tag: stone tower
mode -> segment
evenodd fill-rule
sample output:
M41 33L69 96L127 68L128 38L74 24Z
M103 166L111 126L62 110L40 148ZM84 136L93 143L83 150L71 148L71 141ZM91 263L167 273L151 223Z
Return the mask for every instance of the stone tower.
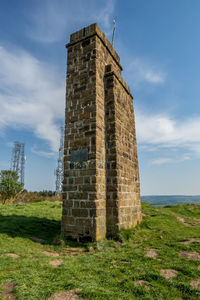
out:
M122 68L119 57L103 32L98 28L97 24L93 24L74 33L70 37L70 43L66 45L68 49L66 103L66 121L64 160L63 203L62 228L62 234L67 237L79 240L97 240L107 237L115 237L121 228L127 228L135 226L141 219L140 189L133 105L133 98L127 85L121 75Z

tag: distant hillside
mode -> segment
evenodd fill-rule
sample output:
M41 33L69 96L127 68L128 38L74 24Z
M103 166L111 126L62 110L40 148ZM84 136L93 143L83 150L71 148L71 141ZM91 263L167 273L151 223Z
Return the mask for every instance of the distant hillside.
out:
M173 205L178 204L195 203L200 203L200 195L193 196L177 195L160 195L153 196L153 195L151 196L142 196L141 198L142 202L145 202L151 205Z

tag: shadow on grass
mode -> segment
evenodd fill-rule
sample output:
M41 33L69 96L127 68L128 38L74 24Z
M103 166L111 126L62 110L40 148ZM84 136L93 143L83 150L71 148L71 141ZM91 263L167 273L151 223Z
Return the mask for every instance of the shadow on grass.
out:
M28 238L33 239L31 238L36 237L39 239L44 240L43 244L53 244L55 238L59 236L60 234L61 225L61 221L47 219L45 218L33 217L29 217L21 215L16 215L6 216L0 215L0 233L6 234L12 237L17 237Z
M28 238L33 241L43 244L56 245L64 245L68 247L78 247L76 248L82 247L87 248L87 244L75 240L67 239L61 236L61 221L56 220L52 220L45 218L33 217L29 217L21 215L14 215L6 216L0 215L0 234L6 234L13 238L15 237Z

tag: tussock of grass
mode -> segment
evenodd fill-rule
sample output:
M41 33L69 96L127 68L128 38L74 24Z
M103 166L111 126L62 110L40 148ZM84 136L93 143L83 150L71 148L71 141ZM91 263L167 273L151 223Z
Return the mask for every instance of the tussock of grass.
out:
M179 251L200 252L199 242L184 244L180 242L195 238L200 238L200 225L197 219L200 217L200 207L196 205L181 205L164 208L155 208L143 202L143 211L145 215L141 224L134 229L122 230L119 237L120 241L106 240L85 245L65 240L60 235L61 202L40 202L40 203L9 205L0 205L0 286L6 282L16 282L15 293L19 300L32 299L46 299L59 290L68 290L80 287L80 296L87 299L200 299L200 294L198 288L194 288L189 284L193 280L197 280L200 276L200 272L198 268L200 261L192 260L179 256ZM161 275L160 270L171 269L177 271L177 276L171 279L167 279ZM147 249L157 249L157 258L151 258L146 256ZM177 219L176 215L186 218L193 226L187 227ZM63 261L59 267L52 266L48 263L54 259ZM60 254L56 258L45 255L45 251ZM43 240L43 243L33 242L32 237ZM5 254L12 253L19 255L17 259Z

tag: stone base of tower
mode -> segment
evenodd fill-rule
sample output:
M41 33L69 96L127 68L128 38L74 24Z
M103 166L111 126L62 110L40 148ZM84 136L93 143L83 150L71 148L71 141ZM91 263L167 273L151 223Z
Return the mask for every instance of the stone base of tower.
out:
M121 75L122 68L120 64L119 57L106 37L95 23L71 35L70 42L67 46L68 50L66 107L66 120L64 166L63 199L62 234L69 238L80 240L97 240L107 237L116 237L121 228L131 228L141 221L140 189L133 103L133 98L127 85Z

